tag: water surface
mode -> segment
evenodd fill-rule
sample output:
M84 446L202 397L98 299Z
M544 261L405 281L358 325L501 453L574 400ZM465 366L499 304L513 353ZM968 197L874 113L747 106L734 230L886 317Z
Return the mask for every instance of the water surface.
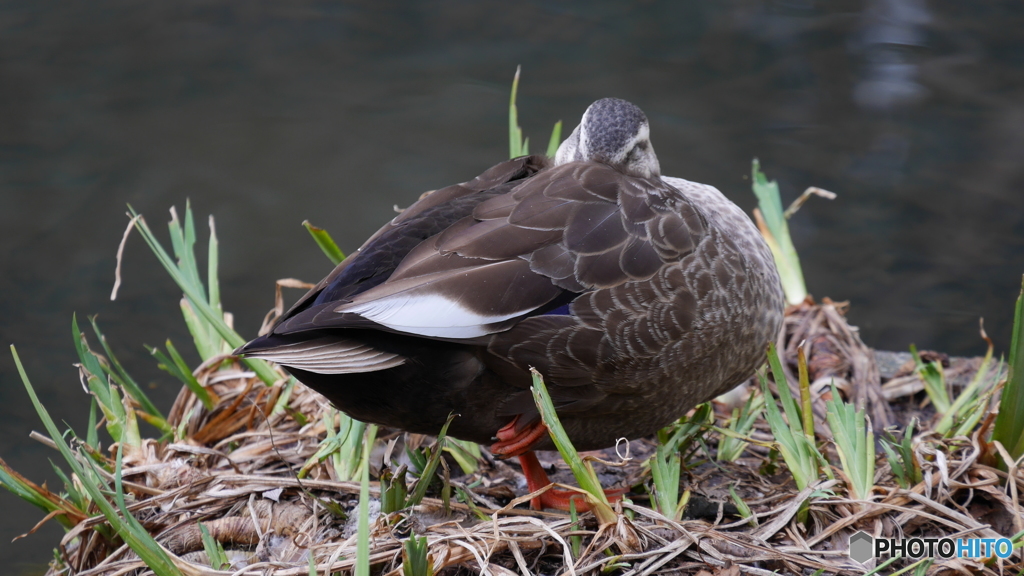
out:
M126 365L166 409L178 390L172 378L158 371L141 343L190 345L176 306L180 295L137 236L127 246L120 299L108 301L127 202L162 231L168 208L190 200L201 222L215 214L220 239L222 295L242 335L252 336L273 300L273 280L290 276L316 282L331 267L300 226L305 218L329 229L348 251L422 191L469 179L507 156L506 111L509 84L516 65L523 65L519 107L524 129L538 150L559 118L572 126L590 101L611 95L640 104L651 119L653 140L665 173L713 184L749 211L749 163L756 155L787 201L812 184L839 193L836 202L813 201L791 223L811 293L851 302L851 319L870 346L903 350L909 343L959 354L980 354L977 320L983 315L999 350L1007 350L1011 309L1024 267L1024 14L1022 5L915 0L787 1L519 3L443 2L429 5L397 2L304 3L146 2L6 2L0 8L0 331L3 343L15 343L52 414L83 432L87 400L78 383L70 334L71 315L96 315ZM27 438L39 425L8 358L0 358L0 457L32 478L55 480L46 459L58 457ZM10 539L26 531L43 515L4 491L0 500L0 564L27 567L46 562L61 530L51 525L12 545Z

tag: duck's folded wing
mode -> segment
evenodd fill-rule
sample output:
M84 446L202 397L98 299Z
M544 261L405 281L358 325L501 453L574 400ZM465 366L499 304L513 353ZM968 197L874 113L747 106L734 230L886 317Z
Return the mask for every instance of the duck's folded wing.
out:
M562 289L553 284L550 278L534 273L526 261L517 258L490 262L470 267L454 268L385 283L356 297L352 303L341 305L334 309L335 313L354 314L398 332L450 339L469 339L507 329L506 322L530 313L551 302L562 293Z
M309 307L315 300L322 301L325 290L344 288L365 280L367 272L386 278L409 250L417 244L413 236L406 235L406 242L397 241L410 226L421 229L416 232L422 240L441 231L445 228L430 229L440 224L436 215L439 206L449 205L454 201L486 191L532 176L548 164L543 156L525 156L497 164L472 180L426 193L418 200L381 228L354 253L336 267L332 272L298 300L281 318L285 320L294 314ZM363 255L367 250L377 253L371 257L379 269L354 271L351 267L368 259L356 257ZM393 265L382 265L378 258L385 253L395 259ZM471 201L465 203L471 212L475 202ZM348 280L345 275L356 277ZM400 229L403 233L395 234Z
M472 339L506 330L524 317L551 312L584 292L598 290L652 277L666 264L693 250L703 232L703 219L670 187L663 188L664 204L660 204L658 195L643 187L658 184L626 178L611 168L593 164L564 165L538 174L509 191L479 203L471 213L432 238L427 239L406 254L387 280L336 304L317 311L310 325L325 328L357 327L358 322L369 322L391 331L441 339Z

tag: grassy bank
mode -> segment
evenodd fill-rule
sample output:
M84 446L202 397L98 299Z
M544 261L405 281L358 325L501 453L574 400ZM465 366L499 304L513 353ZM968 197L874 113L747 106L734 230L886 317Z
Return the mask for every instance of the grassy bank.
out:
M178 305L202 362L190 367L172 341L150 351L161 368L182 387L171 410L162 411L123 367L95 321L72 320L72 334L90 404L90 424L85 431L69 430L52 421L12 347L23 385L47 432L36 438L59 452L61 488L40 486L0 462L0 484L42 510L41 522L58 522L65 530L48 573L109 575L151 572L161 576L247 573L304 574L560 573L695 573L716 568L753 574L903 572L1018 573L1021 569L1024 520L1020 504L1024 481L1019 465L1024 449L1024 368L1022 301L1016 302L1013 338L1006 363L998 358L991 343L984 359L952 359L915 349L895 366L885 367L845 319L845 304L810 300L786 223L796 207L783 210L779 190L755 162L752 177L760 208L755 218L775 255L789 300L783 337L766 353L766 368L734 392L698 408L657 435L595 454L580 455L564 436L540 375L535 375L535 399L565 462L553 477L580 487L593 512L566 514L528 511L519 470L477 446L439 435L435 438L382 429L351 419L274 365L229 354L246 339L234 331L223 305L217 276L219 243L211 216L205 242L188 204L180 217L173 211L165 241L135 212L128 227L142 237L183 293ZM872 560L863 565L848 557L850 537L860 530L877 537L948 537L1009 538L1013 550L1008 558ZM510 106L510 151L513 156L528 150L515 109L516 82ZM324 230L306 225L317 244L334 263L345 257ZM615 485L629 491L621 502L610 505L601 489ZM282 281L268 323L283 311ZM549 155L560 139L559 125L549 142ZM200 270L196 250L205 250L206 269Z

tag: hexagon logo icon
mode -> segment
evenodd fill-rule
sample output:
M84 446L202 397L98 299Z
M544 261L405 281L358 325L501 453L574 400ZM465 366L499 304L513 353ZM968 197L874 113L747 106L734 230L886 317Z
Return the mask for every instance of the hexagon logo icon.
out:
M874 556L873 551L873 537L863 531L859 531L851 536L849 543L849 554L850 558L862 564L866 563Z

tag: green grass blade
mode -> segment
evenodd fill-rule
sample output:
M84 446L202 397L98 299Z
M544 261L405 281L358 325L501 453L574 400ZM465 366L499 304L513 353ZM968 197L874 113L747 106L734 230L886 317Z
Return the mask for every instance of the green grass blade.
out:
M306 219L302 224L310 234L316 243L334 265L338 265L345 259L345 255L327 231L313 225Z
M79 360L86 373L85 378L88 387L102 407L109 407L111 403L109 388L99 375L106 374L100 361L90 349L77 323L77 316L73 314L72 326L74 343Z
M586 491L595 514L602 525L613 523L617 522L617 517L609 504L605 493L596 474L591 466L583 462L578 453L572 444L560 422L542 377L538 371L531 369L533 380L532 390L534 399L544 423L548 428L551 437L562 458L569 466L581 488Z
M165 345L171 360L182 376L185 382L192 388L196 395L201 397L205 396L208 404L207 409L212 409L213 406L208 393L193 375L188 364L177 350L170 339L165 341Z
M189 281L187 276L168 254L147 224L143 218L139 217L135 224L140 233L153 252L175 282L183 292L191 305L207 322L211 324L230 347L235 348L242 346L246 341L225 323L223 315L211 308L203 290L201 286ZM257 359L244 358L243 362L248 366L268 385L272 385L279 379L279 375L267 362ZM140 216L129 206L130 212L133 217Z
M802 420L801 425L805 435L813 443L815 440L815 435L813 419L813 412L810 388L809 375L806 357L803 347L798 347L798 378L801 403L801 412Z
M767 383L767 379L762 378L763 392L767 400L765 406L766 418L779 447L779 451L794 477L798 488L802 490L807 487L814 478L806 459L802 456L801 439L805 439L802 433L794 434L791 428L787 425L774 401Z
M732 462L739 458L749 443L742 438L748 436L761 413L764 409L764 397L755 387L741 409L734 409L727 429L735 435L723 435L719 442L717 460Z
M911 344L910 351L915 363L917 372L923 383L928 396L938 413L944 415L949 413L951 404L944 372L941 363L936 361L925 363L920 357L915 345Z
M465 474L471 474L477 471L479 463L482 457L479 445L473 442L465 441L453 438L447 438L444 450L450 454Z
M813 437L804 433L799 409L790 392L780 359L773 344L769 344L768 357L770 366L775 379L785 415L784 419L769 388L767 377L759 372L765 401L766 418L776 439L776 443L800 490L806 488L819 477L819 469L823 469L831 478L831 471L827 462L815 446ZM800 516L806 518L806 512L801 512Z
M68 497L78 510L87 510L92 502L78 490L75 485L59 466L50 460L51 467L64 484ZM82 516L87 516L83 511Z
M170 340L168 339L165 344L170 355L170 358L156 347L149 348L151 353L157 359L159 368L177 378L190 389L203 404L207 410L213 410L215 403L209 392L192 374L187 364L178 352Z
M208 256L207 279L210 306L222 319L223 311L221 300L218 269L219 265L219 243L216 233L214 218L210 215L208 221L210 235L208 245ZM211 355L228 352L226 343L213 326L208 325L204 328L207 335L206 340L210 343ZM204 360L209 358L204 356Z
M864 576L874 576L874 574L880 573L880 571L899 560L901 560L902 556L893 556L877 566L872 570L864 574Z
M679 495L682 455L688 451L690 446L700 437L712 420L713 411L710 403L704 403L696 408L692 417L682 419L672 426L665 428L657 432L658 442L655 453L649 460L655 492L654 503L658 511L667 517L678 519L682 510L679 499Z
M680 458L678 452L666 452L663 446L659 446L652 459L651 466L652 479L655 487L655 497L654 501L657 511L671 519L677 510L680 473Z
M515 158L523 155L522 150L522 132L518 124L516 101L519 81L522 66L518 66L513 80L510 98L509 109L509 146L510 158Z
M364 442L361 465L360 496L358 508L357 533L357 552L354 576L370 576L369 551L369 458L374 440L376 436L377 426L372 424L367 427L366 438Z
M549 141L546 154L549 158L554 158L561 143L562 121L560 120L555 123Z
M1013 459L1018 459L1024 452L1024 283L1022 283L1022 290L1016 302L1009 360L1008 376L1002 394L993 432L992 439L1001 442Z
M384 514L390 514L401 510L405 508L408 501L408 487L406 481L408 470L407 466L403 465L399 467L397 471L391 471L390 464L384 467L379 475L381 511Z
M39 508L48 513L60 510L71 510L77 518L83 518L88 516L70 502L48 491L45 487L40 487L23 477L8 466L4 460L0 458L0 485L22 500ZM66 530L72 528L75 523L70 520L67 514L60 514L55 517ZM73 501L78 502L77 494L73 494L74 486L67 482L67 477L54 466L64 480L69 489ZM50 494L44 494L43 490Z
M960 393L952 403L948 411L944 413L934 428L937 433L947 437L954 430L953 426L958 423L962 425L955 430L959 432L966 421L979 419L987 406L987 402L982 403L978 401L984 390L991 389L999 377L1000 371L996 369L994 378L987 378L995 347L989 339L987 351L977 371L971 381Z
M203 321L190 304L188 298L182 298L179 303L183 318L189 331L192 336L197 351L203 361L207 360L222 353L222 340L215 334L211 334L209 328L209 324Z
M428 553L429 547L427 537L417 537L414 533L410 533L409 537L405 543L402 554L402 561L403 576L433 576L433 563L431 558Z
M914 429L916 422L916 418L911 420L904 432L900 441L890 432L886 432L887 438L882 439L881 444L897 482L903 489L909 489L915 486L923 480L923 474L913 449L913 441Z
M692 417L680 419L678 426L666 441L667 444L674 447L677 451L683 453L687 452L692 444L699 439L701 435L709 426L713 420L713 406L709 403L703 403L695 408Z
M575 499L570 499L569 503L570 525L570 531L575 531L580 529L579 519ZM580 551L582 547L582 536L578 535L574 535L569 537L572 558L576 559L580 559Z
M775 347L774 343L769 343L769 349L768 353L769 365L778 390L779 397L783 405L784 412L789 420L789 426L797 433L804 434L803 424L803 420L801 411L794 400L778 353ZM766 403L768 397L771 396L770 393L766 395Z
M75 345L80 361L87 387L97 401L106 421L106 427L112 438L120 438L127 425L129 438L134 446L138 446L141 441L133 411L126 408L116 387L110 380L116 381L116 374L102 362L98 356L90 349L84 335L79 329L76 316L73 315L72 327Z
M136 449L140 448L142 444L141 434L138 427L138 423L135 410L131 408L126 398L122 403L124 420L122 428L121 446L126 445ZM115 391L112 385L112 392Z
M180 222L176 210L171 209L171 220L168 224L169 231L172 239L172 247L180 269L190 284L194 286L201 294L202 300L206 301L205 290L198 273L198 268L194 257L195 229L189 199L186 203L184 227Z
M122 484L123 456L123 448L126 443L126 438L122 437L118 444L114 477L115 484L114 489L116 503L121 515L119 523L111 522L119 534L149 567L157 574L165 573L169 575L180 574L179 570L164 550L133 515L128 510ZM96 465L90 462L91 467Z
M975 427L988 412L991 400L995 393L1001 389L997 385L1001 379L999 375L1004 374L1003 361L999 360L994 371L995 376L988 382L983 382L982 387L987 389L963 409L963 419L958 423L957 427L946 434L946 437L969 436Z
M863 410L857 410L853 405L843 402L834 383L832 383L832 397L826 402L827 420L835 442L842 466L850 482L850 490L854 499L863 500L868 499L872 490L875 467L875 446L873 432Z
M93 463L87 458L82 460L91 467L87 469L75 455L45 408L39 400L20 360L15 347L11 345L10 349L20 376L31 401L51 438L73 471L79 478L95 504L122 538L158 576L181 576L181 572L166 553L133 516L129 515L123 518L119 515L118 509L105 498ZM115 477L119 500L123 501L123 495L120 491L120 468L122 441L119 445L117 473Z
M186 280L210 308L216 312L217 317L223 318L223 312L220 301L217 273L218 260L217 251L218 244L212 218L210 218L210 240L208 248L209 260L207 269L210 292L209 300L205 297L206 289L200 278L198 267L194 254L196 235L193 214L188 200L186 205L184 226L179 220L176 212L172 207L171 212L172 218L168 225L174 253L177 260L177 266ZM186 302L182 302L182 312L201 356L205 360L224 352L224 343L216 328L206 323L201 322L199 318Z
M293 376L289 376L283 385L280 395L272 410L271 414L278 414L286 411L292 394L298 381Z
M116 357L98 326L95 316L90 317L90 322L109 362L111 367L104 367L104 372L113 378L140 406L145 412L157 417L161 420L165 420L163 415L138 384L126 371ZM160 428L165 432L170 429L168 424L166 429Z
M219 266L219 242L216 234L215 223L212 214L208 220L210 235L208 246L208 259L207 280L209 291L209 305L216 311L223 313L221 301L218 270Z
M490 520L490 516L483 512L474 501L468 492L468 490L461 487L455 487L456 499L466 505L474 516L480 520L485 521Z
M97 416L96 412L97 408L97 401L95 397L91 397L86 441L87 445L95 449L99 450L99 443L97 425Z
M357 477L360 467L362 446L366 424L336 410L332 409L323 414L322 421L326 431L325 439L320 442L316 452L307 461L300 470L298 475L302 479L318 463L330 458L340 481L349 481ZM335 418L340 422L336 431L334 426Z
M749 506L735 491L735 482L728 485L730 497L742 518L747 519L751 526L756 527L759 525L757 517L754 515Z
M339 448L332 456L335 470L340 478L352 479L360 472L359 468L361 460L363 445L362 438L368 424L350 417L346 414L339 412L339 434L343 434L344 439Z
M448 418L437 437L435 444L415 486L408 499L406 506L414 506L419 504L425 496L426 491L433 479L445 445L447 431L455 416L453 413Z
M213 538L206 526L202 522L198 522L203 546L211 565L214 570L224 570L228 568L230 564L222 544Z
M881 445L888 461L894 477L901 488L906 489L911 488L908 478L908 473L906 468L893 448L891 443L887 440L883 439Z
M766 176L760 169L759 161L754 159L752 165L752 173L753 191L758 200L760 210L770 236L766 234L766 240L774 256L786 298L790 304L798 304L806 298L807 290L798 256L790 235L782 204L777 182L768 180Z

